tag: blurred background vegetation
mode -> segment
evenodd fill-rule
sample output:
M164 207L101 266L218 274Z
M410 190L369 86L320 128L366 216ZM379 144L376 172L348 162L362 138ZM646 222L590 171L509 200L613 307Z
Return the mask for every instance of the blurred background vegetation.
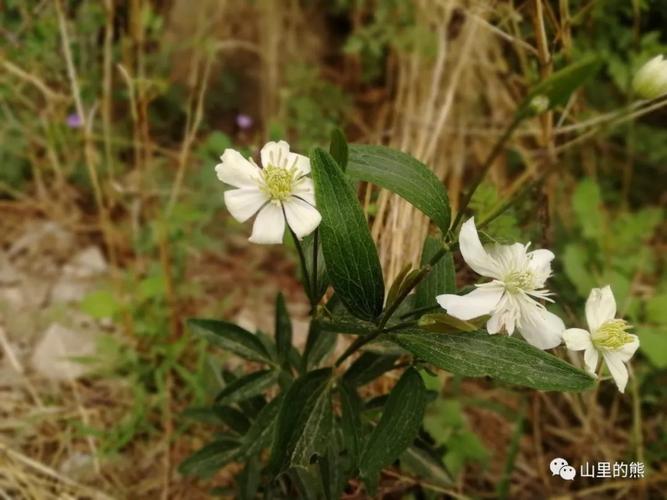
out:
M454 495L521 498L568 493L582 497L659 496L667 481L665 416L667 371L667 295L664 212L667 147L664 101L638 105L631 100L630 84L634 71L652 56L667 52L666 0L495 0L170 0L5 0L0 8L0 466L0 489L22 498L206 498L213 483L233 497L241 467L233 464L206 482L180 476L175 468L211 430L180 415L189 406L205 403L217 389L220 362L240 373L248 367L210 356L183 328L183 319L194 314L236 319L250 328L271 332L272 301L278 289L285 291L292 314L305 319L308 305L295 279L295 257L289 248L250 246L247 228L227 216L213 168L226 146L254 156L265 140L285 138L299 151L326 144L333 128L341 126L351 141L389 144L422 159L445 182L455 211L461 193L530 86L562 66L592 54L604 59L602 71L560 111L536 118L520 128L474 198L473 209L482 217L516 192L522 199L488 228L490 237L516 239L554 249L557 259L553 283L569 325L581 326L582 306L591 287L611 284L623 313L634 325L642 343L627 395L619 395L612 384L603 384L594 394L560 395L518 391L485 381L432 380L442 397L431 404L425 427L440 446L453 483L405 466L385 475L380 492L391 497ZM425 218L403 201L370 185L360 191L389 279L408 261L416 261L428 228ZM648 472L646 481L563 481L548 472L548 462L558 455L571 461L643 461ZM383 394L394 381L389 374L369 391ZM533 188L531 180L552 166L557 173ZM459 285L472 278L460 272Z

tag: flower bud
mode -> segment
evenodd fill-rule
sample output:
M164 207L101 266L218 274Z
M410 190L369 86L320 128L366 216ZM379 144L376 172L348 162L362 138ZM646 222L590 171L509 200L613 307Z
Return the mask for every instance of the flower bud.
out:
M667 62L662 55L658 55L643 65L637 72L633 80L633 91L640 97L646 99L654 99L667 93Z
M540 94L534 97L530 102L530 107L532 111L536 114L540 114L544 112L548 109L550 104L548 96Z

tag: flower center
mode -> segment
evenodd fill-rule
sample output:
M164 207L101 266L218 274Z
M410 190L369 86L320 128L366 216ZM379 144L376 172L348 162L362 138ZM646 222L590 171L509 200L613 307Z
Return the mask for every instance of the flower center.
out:
M533 288L533 274L529 271L514 271L505 276L503 282L504 282L505 289L511 293L516 293L521 290L528 290Z
M596 346L607 349L617 349L628 343L632 342L632 336L626 331L631 327L624 319L611 319L602 324L593 334L592 337L593 342Z
M295 168L288 168L272 165L268 165L262 169L262 173L264 181L263 191L273 200L277 200L284 201L292 194L294 181L297 173Z

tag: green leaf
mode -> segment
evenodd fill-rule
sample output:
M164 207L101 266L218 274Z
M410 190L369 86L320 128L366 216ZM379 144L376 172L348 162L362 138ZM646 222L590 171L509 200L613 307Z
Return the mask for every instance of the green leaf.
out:
M341 427L343 431L343 437L344 445L350 458L350 467L353 475L356 475L360 460L362 441L361 435L362 431L361 415L362 407L362 402L356 390L343 380L339 387L339 391L341 406Z
M278 293L276 300L275 325L275 331L277 354L282 365L287 361L292 344L292 326L289 314L287 310L284 298L282 293Z
M234 441L221 439L213 442L203 447L187 458L179 465L179 472L184 475L194 475L206 478L212 475L229 462L235 459L238 453L238 443Z
M442 183L428 167L410 155L384 146L351 144L349 150L349 156L347 174L354 180L370 182L395 193L405 199L431 219L440 229L444 234L448 231L450 220L450 208L447 194Z
M240 455L247 458L256 455L263 449L270 446L274 433L277 417L281 407L282 400L282 396L279 395L263 407L253 422L242 440L240 451Z
M517 116L522 118L534 115L566 104L571 94L597 73L602 63L601 59L597 57L590 57L581 60L562 69L556 72L541 82L534 86L517 110ZM536 109L534 99L539 97L547 98L545 102L546 106L540 106L541 109Z
M329 446L326 453L319 462L320 475L322 480L322 486L324 491L324 495L327 500L340 500L345 484L344 472L339 447L341 439L340 428L334 428L329 442Z
M572 197L572 208L576 216L583 235L588 239L595 240L601 238L604 233L605 227L605 220L601 195L599 187L594 180L588 178L581 181L578 185Z
M640 327L637 332L640 342L640 348L642 352L656 367L661 369L667 367L667 330L663 324L655 327Z
M453 484L453 480L439 459L429 452L412 444L400 457L401 469L415 474L430 483L445 487L449 487Z
M587 251L583 245L575 243L571 243L566 246L562 258L564 270L568 278L575 286L578 294L582 297L586 297L592 288L596 287L596 281L594 277L591 273L591 266L589 262Z
M444 313L438 313L426 314L421 317L418 322L419 326L430 331L444 333L467 332L477 331L479 329L479 325L475 324L474 320L462 320L443 312Z
M268 363L272 363L270 356L263 344L256 336L244 329L234 324L223 321L192 318L187 320L187 323L194 333L216 346L249 360Z
M99 290L90 293L84 297L80 305L81 310L90 316L97 319L104 318L113 318L119 309L119 305L114 294L109 290Z
M310 372L296 380L290 387L285 395L279 411L269 464L269 468L276 473L280 473L294 467L308 467L314 455L323 456L327 449L329 437L333 423L333 414L331 406L330 390L332 371L329 367Z
M215 405L210 407L192 407L187 409L183 412L183 416L197 421L209 423L219 423L221 422L235 432L242 435L245 434L250 426L250 423L246 416L238 410L230 406L219 405Z
M319 321L314 320L310 323L308 335L304 352L303 361L306 371L318 367L327 357L332 351L336 344L337 340L337 336L330 332L322 329Z
M312 302L319 303L326 291L330 283L328 277L326 265L322 250L322 246L319 240L319 229L303 238L301 243L303 248L306 268L312 281L315 264L317 265L317 269L315 281L315 289L309 291L313 295ZM315 244L316 236L318 236L317 240L317 255L315 258L313 248Z
M237 477L237 498L240 500L256 500L260 479L260 463L258 457L251 457L246 463L244 468Z
M366 350L350 367L344 375L344 379L353 386L361 386L371 382L387 371L392 369L399 356L389 356L377 354Z
M417 435L423 419L426 402L426 391L422 379L416 370L408 368L390 394L378 424L372 432L361 460L361 475L366 483L372 485L376 482L378 473L386 466L390 464L400 456L414 440Z
M318 209L321 213L322 219L319 229L328 274L334 289L351 313L363 319L375 319L381 314L384 297L384 283L378 255L366 221L356 196L340 168L330 154L316 147L311 154L312 172Z
M440 368L459 375L474 377L490 376L501 381L542 390L571 391L580 391L590 388L594 385L594 380L584 372L556 357L532 346L523 340L501 335L490 335L485 332L452 334L434 333L418 328L409 328L387 336L414 355Z
M331 155L344 172L347 167L349 152L346 138L342 130L337 128L332 131L330 147L329 151Z
M448 252L445 256L441 258L424 280L420 282L415 291L415 307L419 308L433 306L437 305L436 296L445 293L455 293L456 289L454 264L451 252ZM424 266L435 256L442 247L442 243L439 239L427 236L423 248L421 259L421 265Z
M227 385L220 391L216 397L216 401L219 405L235 403L246 400L261 394L276 383L278 379L279 372L275 370L261 370L244 376Z

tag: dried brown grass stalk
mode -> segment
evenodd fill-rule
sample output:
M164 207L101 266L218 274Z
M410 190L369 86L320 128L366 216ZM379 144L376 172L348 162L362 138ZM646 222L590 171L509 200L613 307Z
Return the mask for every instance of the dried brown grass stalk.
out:
M417 0L415 4L419 25L429 29L437 41L437 49L433 58L415 51L408 53L395 53L396 85L391 91L393 98L392 110L387 120L377 124L375 141L382 141L387 136L389 145L412 154L433 169L437 176L448 183L451 202L454 212L463 185L464 165L483 155L492 143L471 144L466 131L470 126L482 122L485 128L496 129L510 117L515 105L507 86L497 75L506 65L498 39L515 42L518 50L525 51L527 43L491 25L487 19L491 15L490 3L462 0ZM386 279L391 281L406 262L418 263L423 241L429 229L427 219L407 202L385 191L378 194L378 213L371 230L379 245L380 256L387 273ZM480 115L489 116L488 121L479 120ZM493 176L502 176L497 168Z

